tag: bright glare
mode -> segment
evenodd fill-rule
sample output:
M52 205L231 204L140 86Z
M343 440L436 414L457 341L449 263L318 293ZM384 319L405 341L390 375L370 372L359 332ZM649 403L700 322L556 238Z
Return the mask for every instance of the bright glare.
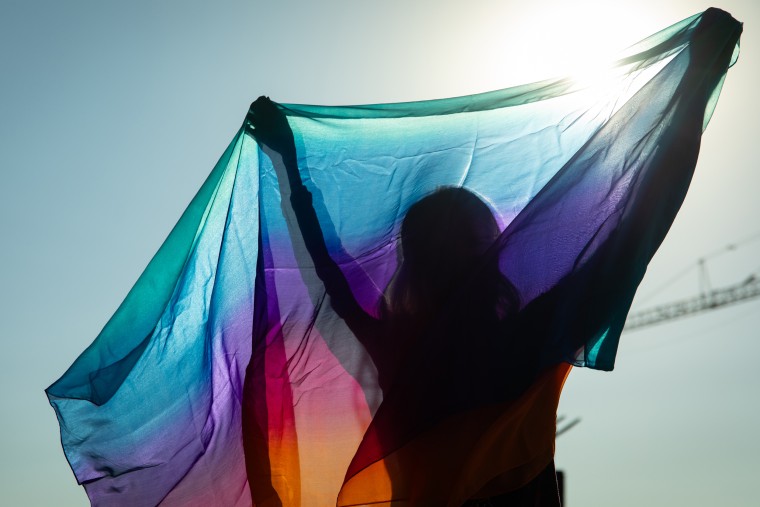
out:
M599 63L594 65L578 66L569 73L569 77L579 89L593 89L597 94L611 91L617 87L621 82L621 74L619 70L614 68L611 63Z
M523 12L512 12L517 21L501 42L504 53L509 55L510 65L504 66L502 72L506 86L550 78L571 76L577 80L579 85L585 87L597 82L606 83L615 76L610 71L610 63L627 48L663 26L655 26L650 29L646 18L633 7L622 8L615 2L588 0L555 4L549 11L538 11L526 8Z

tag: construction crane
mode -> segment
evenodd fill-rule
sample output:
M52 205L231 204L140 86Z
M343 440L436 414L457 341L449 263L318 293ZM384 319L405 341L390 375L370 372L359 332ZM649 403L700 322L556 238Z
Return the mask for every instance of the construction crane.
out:
M759 267L741 282L716 289L711 288L706 261L736 250L750 243L760 240L760 231L742 240L727 245L699 259L696 263L691 265L668 280L655 291L656 293L669 286L679 279L690 273L696 266L699 271L699 281L700 291L699 295L665 304L629 314L625 324L624 330L628 331L658 324L667 321L721 308L725 306L760 297L760 284Z
M740 283L704 292L698 296L674 302L653 307L642 311L629 314L624 329L627 331L657 324L667 321L710 310L716 309L760 296L760 278L751 274L747 279Z
M760 297L760 277L756 274L751 274L741 282L715 289L711 288L706 264L706 260L736 249L741 246L754 241L760 239L760 232L741 241L728 245L698 260L696 265L699 269L700 295L683 299L629 314L624 327L624 331L630 331L703 312L717 309L730 305ZM568 431L580 422L580 418L576 418L563 426L559 426L564 420L566 416L558 416L556 438ZM557 469L557 479L561 503L564 504L564 492L566 479L563 471ZM656 292L669 286L678 279L689 273L695 267L692 265L666 282Z

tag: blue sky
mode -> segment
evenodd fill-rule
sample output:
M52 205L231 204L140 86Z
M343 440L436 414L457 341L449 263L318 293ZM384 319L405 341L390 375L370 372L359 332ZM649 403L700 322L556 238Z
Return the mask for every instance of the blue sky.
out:
M573 66L606 55L709 6L706 2L690 1L452 1L194 1L1 0L0 9L0 229L3 239L0 251L0 337L5 353L0 356L0 394L4 403L0 427L0 505L88 505L61 452L56 421L42 390L57 378L98 333L163 240L239 126L250 102L263 93L280 102L339 104L423 100L487 91L572 71ZM557 441L557 465L567 473L568 506L752 506L760 451L760 376L754 359L760 356L760 300L624 335L614 373L574 370L565 389L560 412L583 421ZM760 105L757 97L760 3L736 0L718 5L746 23L740 60L730 73L714 116L704 138L697 174L681 212L639 291L644 296L700 257L760 231L757 158ZM710 278L714 286L735 283L760 270L760 240L709 261ZM695 273L647 300L647 306L690 295L699 289Z

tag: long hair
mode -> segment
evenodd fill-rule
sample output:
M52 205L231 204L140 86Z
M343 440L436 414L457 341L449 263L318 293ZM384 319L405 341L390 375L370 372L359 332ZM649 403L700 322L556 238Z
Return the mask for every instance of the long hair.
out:
M391 319L425 319L442 309L442 305L454 299L472 309L505 318L519 309L519 296L515 287L499 270L498 253L492 248L500 232L492 211L478 196L466 189L455 187L443 187L415 203L408 211L402 223L399 253L399 266L387 288L380 309L381 317Z

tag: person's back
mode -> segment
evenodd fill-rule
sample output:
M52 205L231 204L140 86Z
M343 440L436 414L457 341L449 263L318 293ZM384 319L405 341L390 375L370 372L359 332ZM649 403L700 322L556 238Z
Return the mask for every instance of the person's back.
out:
M493 213L483 200L467 189L456 187L441 187L409 207L401 225L397 270L385 290L377 318L366 313L356 301L341 270L329 255L309 191L304 186L297 166L292 134L282 113L268 99L260 99L253 110L257 139L281 153L283 164L275 166L285 194L290 194L292 207L307 249L330 298L332 306L367 350L377 370L383 399L347 474L364 462L376 460L395 453L440 418L459 413L485 403L516 401L545 369L537 357L540 347L520 344L525 341L535 343L536 339L517 325L520 302L516 289L500 271L498 244L500 232ZM536 489L540 481L529 484L530 492L556 493L556 484ZM520 363L504 367L505 354L522 356ZM496 478L489 488L498 492L501 486Z

